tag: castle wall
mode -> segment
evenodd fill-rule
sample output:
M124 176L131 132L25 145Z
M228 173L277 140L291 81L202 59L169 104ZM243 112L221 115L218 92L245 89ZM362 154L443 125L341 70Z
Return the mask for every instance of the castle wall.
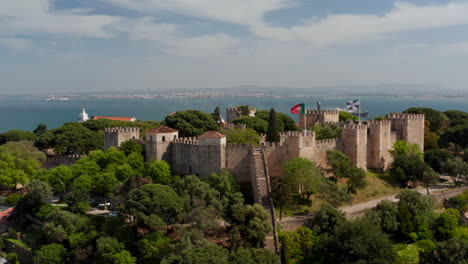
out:
M242 183L251 181L251 170L252 172L251 164L252 150L253 146L249 145L239 144L228 144L226 147L226 168L235 176L238 181Z
M104 149L106 150L111 147L116 147L116 148L120 147L121 144L126 141L132 139L136 140L140 138L140 129L136 127L123 127L119 128L106 128L104 131Z
M379 169L386 170L390 165L392 161L392 157L389 151L393 146L391 138L391 120L383 120L381 121L369 121L368 140L367 167L373 169Z
M240 114L238 108L227 108L226 111L227 123L231 123L240 116ZM256 113L256 108L250 108L249 115L249 116L254 117L255 117Z
M196 174L202 176L206 176L213 172L217 172L226 167L226 162L225 145L200 145L197 141L177 140L171 144L172 152L172 159L171 164L174 172L181 175Z
M351 166L356 166L367 170L367 125L346 125L343 127L342 142L342 151L349 157L351 162Z
M316 140L316 146L314 155L311 160L315 162L318 167L322 169L328 169L329 167L327 160L327 151L335 149L337 149L339 144L339 139L327 139L323 140Z

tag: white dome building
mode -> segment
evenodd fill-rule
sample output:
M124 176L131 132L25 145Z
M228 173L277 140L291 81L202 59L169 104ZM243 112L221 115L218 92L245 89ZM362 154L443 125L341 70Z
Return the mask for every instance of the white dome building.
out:
M82 108L82 112L80 113L78 122L84 122L90 119L89 118L89 117L85 110L85 105L83 104Z

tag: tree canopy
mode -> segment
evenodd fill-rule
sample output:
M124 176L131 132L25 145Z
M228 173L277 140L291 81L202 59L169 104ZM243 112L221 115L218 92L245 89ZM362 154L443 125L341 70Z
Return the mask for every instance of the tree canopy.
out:
M205 132L214 130L216 131L220 129L216 121L212 115L196 110L188 110L184 111L179 111L172 115L168 115L162 124L178 130L181 137L192 137L200 135L205 133Z
M11 130L0 134L0 145L2 145L8 142L21 141L33 141L37 139L37 135L36 134L29 131L15 130Z
M284 179L287 184L291 186L292 189L299 192L304 199L308 199L310 195L318 191L320 182L324 180L322 173L315 163L305 158L295 158L285 163L284 168Z

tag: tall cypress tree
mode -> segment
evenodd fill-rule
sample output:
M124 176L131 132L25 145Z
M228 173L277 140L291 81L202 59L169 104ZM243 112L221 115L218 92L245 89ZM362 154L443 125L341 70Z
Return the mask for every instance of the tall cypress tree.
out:
M279 126L278 123L277 117L274 108L271 108L269 118L269 124L266 137L266 141L271 142L280 142Z

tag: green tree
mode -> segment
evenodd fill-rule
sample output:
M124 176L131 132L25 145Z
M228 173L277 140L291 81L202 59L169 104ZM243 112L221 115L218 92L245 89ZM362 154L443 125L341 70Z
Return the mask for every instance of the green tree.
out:
M129 251L125 250L124 250L120 252L116 254L115 254L113 263L118 264L136 264L136 257L133 257Z
M345 214L341 211L329 204L325 204L320 207L318 212L306 223L306 226L311 229L317 231L318 234L330 233L338 226L344 223L346 220Z
M209 185L219 193L221 199L222 198L229 198L235 193L239 191L239 186L235 178L228 170L224 169L217 173L213 173L208 176L205 180Z
M310 129L315 132L317 141L318 140L329 139L336 138L340 138L342 135L342 129L339 125L335 124L316 124Z
M289 131L301 131L301 130L296 124L295 120L285 114L280 112L276 112L277 121L279 130L280 132ZM269 122L270 111L262 110L256 112L255 118L258 119L262 120L266 122Z
M320 240L320 252L324 257L324 261L331 263L380 263L395 263L397 256L392 247L391 243L385 234L374 225L367 222L355 221L348 221L336 227L332 232L329 237L327 236Z
M435 230L435 236L438 241L445 240L449 240L449 239L454 237L455 235L456 230L459 224L458 225L459 216L460 214L458 210L454 209L447 209L447 212L439 214L440 215L436 218L434 226Z
M268 121L262 119L258 117L245 116L241 116L233 121L234 124L244 124L249 128L253 129L258 133L266 133L268 129Z
M234 129L230 129L222 130L221 133L225 134L227 137L227 143L242 144L249 144L258 145L260 140L260 137L256 131L252 129L248 128L244 130L245 129L241 129L235 128Z
M0 147L0 185L16 188L17 184L25 184L31 176L33 176L41 166L43 161L45 161L45 154L34 148L31 142L19 141L21 142L10 142L1 146Z
M276 254L269 250L261 248L240 248L235 252L231 253L229 260L230 263L239 264L277 264L279 260L278 256Z
M463 161L461 158L457 157L449 159L444 163L442 165L442 171L446 172L447 174L451 176L452 179L456 185L459 185L465 181L468 174L468 163Z
M147 164L146 169L146 174L152 178L154 183L164 184L168 184L172 183L175 179L172 175L170 167L168 163L164 161L152 161Z
M346 175L350 166L350 161L348 157L342 152L338 150L331 150L327 151L327 161L330 167L329 171L333 174L333 178L329 178L336 183L337 182L339 178L343 178L347 176Z
M464 124L468 124L468 113L460 111L454 110L448 110L450 111L445 111L444 114L449 118L451 126L452 127Z
M152 264L153 263L160 263L162 257L170 252L170 246L171 240L168 236L163 236L162 233L154 232L146 235L140 240L138 241L139 261L142 263Z
M172 254L162 260L161 264L181 264L204 263L213 263L226 264L230 263L229 260L229 254L227 250L222 247L217 245L209 242L199 247L189 247L185 249L178 254Z
M235 214L231 215L231 219L226 219L231 222L231 228L234 227L233 231L234 230L238 231L240 235L246 244L255 247L260 247L265 240L267 235L272 229L271 221L268 213L264 210L262 206L258 204L253 205L246 205L239 208L238 209Z
M422 177L420 180L423 184L426 189L428 196L430 193L429 188L430 186L439 182L439 176L432 168L428 167L423 171L423 173Z
M388 233L392 233L398 230L399 223L398 222L398 208L396 204L388 200L384 200L380 202L376 206L375 210L379 218L379 225L384 232Z
M348 192L352 193L356 193L358 189L361 189L367 186L366 176L366 172L362 169L357 167L352 167L348 169L346 177L348 178L347 183L347 188Z
M98 174L95 181L95 192L105 197L108 197L111 192L116 188L117 180L114 174L109 172Z
M468 241L462 239L453 238L447 241L443 241L438 243L436 251L432 260L436 263L453 264L465 264L468 257Z
M318 191L320 183L324 178L319 168L315 164L315 163L305 158L295 158L285 163L284 168L284 180L293 190L298 191L301 195L303 199L309 199L310 195Z
M48 131L47 125L42 123L41 123L39 124L38 124L36 128L33 132L37 137L38 135L38 137L42 135Z
M276 206L278 206L280 210L280 214L279 219L281 222L284 207L289 205L292 199L291 198L291 186L282 182L281 180L272 180L271 187L271 194L273 202Z
M69 253L63 245L59 244L50 244L48 245L42 246L40 249L34 252L34 258L33 256L34 263L41 264L62 264L67 263L67 258L68 260Z
M184 200L169 186L157 184L146 184L128 194L128 198L124 205L124 213L128 214L132 223L136 223L139 227L146 227L154 230L163 227L164 224L174 223L184 208Z
M192 137L200 135L208 131L214 130L218 130L219 127L212 115L196 110L188 110L186 111L181 111L177 112L173 115L167 116L164 121L163 124L172 128L179 130L179 135L182 137Z
M16 130L11 130L0 134L0 145L2 145L8 142L21 141L32 141L36 140L37 136L33 133L28 131Z
M16 208L19 212L35 213L39 206L44 203L45 200L51 198L53 193L52 194L52 189L48 183L37 180L31 180L26 186L27 194L20 199L17 203Z
M339 111L339 122L344 122L348 120L357 121L359 118L358 117L347 112L341 111Z
M5 203L7 206L11 206L11 207L16 205L17 203L21 198L22 197L18 194L16 193L12 193L5 198Z
M315 252L319 241L319 237L316 232L306 227L300 227L294 232L290 232L287 237L287 241L288 245L290 258L293 262L298 263L309 263L313 261Z
M398 256L397 263L402 264L416 264L420 263L420 259L419 255L420 249L415 244L406 246L396 252Z
M41 149L48 148L53 148L57 153L64 154L76 154L74 153L88 154L92 150L103 148L103 138L102 134L88 129L81 123L73 122L69 122L58 128L49 131L41 135L36 142L36 146Z
M464 149L468 148L468 124L463 124L448 129L441 135L439 140L439 144L444 147L449 147L450 143L454 143L455 144L463 149Z
M438 149L429 149L431 150L426 150L424 153L424 161L435 171L439 173L443 172L442 171L442 164L448 160L449 159L453 157L453 154L447 151L448 150Z
M326 179L327 180L322 181L319 186L319 197L332 205L337 207L346 202L350 202L353 200L353 196L349 193L347 192L346 188L339 186L334 182L330 180Z
M54 191L60 193L65 192L67 186L72 183L73 177L74 179L72 172L70 168L64 165L63 165L56 167L49 170L49 177L47 181L50 184Z
M268 129L266 135L266 141L271 142L280 142L280 139L278 122L276 114L276 112L273 107L270 111L270 113L268 123Z
M142 153L143 151L143 146L135 141L136 140L127 140L120 145L119 149L124 152L126 156L130 155L132 153Z
M213 117L218 124L220 124L222 119L221 114L220 108L218 107L217 106L214 110L213 115L212 113Z
M125 250L125 246L114 238L110 237L101 237L97 239L96 244L96 262L99 263L116 263L117 255L119 253L124 251Z

